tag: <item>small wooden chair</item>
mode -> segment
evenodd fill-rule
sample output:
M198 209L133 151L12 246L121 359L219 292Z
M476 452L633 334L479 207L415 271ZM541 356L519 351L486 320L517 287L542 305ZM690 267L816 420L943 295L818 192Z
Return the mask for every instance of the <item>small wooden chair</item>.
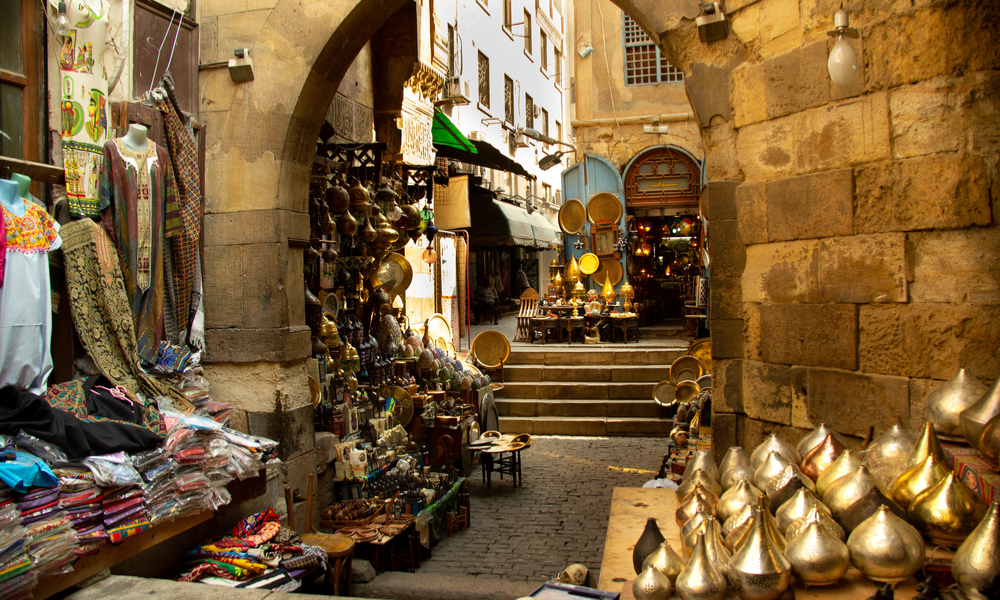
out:
M328 565L326 576L328 585L334 596L338 596L341 576L345 569L347 574L347 596L351 596L351 571L355 542L350 538L340 534L327 534L316 532L312 526L313 474L308 474L307 512L306 517L306 533L300 536L302 543L323 548L327 555ZM293 509L290 503L288 507L289 519L289 527L293 529ZM286 504L291 501L291 491L286 488Z
M520 295L520 309L517 318L517 326L515 336L515 341L531 341L532 334L529 325L529 318L537 316L538 307L540 302L540 297L537 291L529 287Z

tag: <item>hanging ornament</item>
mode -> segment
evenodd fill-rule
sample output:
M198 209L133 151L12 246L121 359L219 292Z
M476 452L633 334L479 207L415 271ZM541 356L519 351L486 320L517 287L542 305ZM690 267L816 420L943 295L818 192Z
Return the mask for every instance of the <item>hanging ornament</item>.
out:
M433 219L434 215L433 211L429 208L425 208L420 211L420 216L423 221L429 221Z

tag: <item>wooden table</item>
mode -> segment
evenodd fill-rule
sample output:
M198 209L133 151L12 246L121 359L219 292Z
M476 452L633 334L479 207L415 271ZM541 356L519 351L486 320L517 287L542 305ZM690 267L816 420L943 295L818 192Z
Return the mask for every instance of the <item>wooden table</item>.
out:
M536 331L541 333L543 344L548 344L549 330L552 330L556 332L557 341L561 342L563 329L560 326L560 319L552 317L531 317L529 320L529 340L533 343Z
M645 526L647 518L654 517L662 534L675 550L681 551L680 533L674 517L677 506L675 491L661 488L614 488L598 589L622 593L621 600L632 599L631 583L635 576L632 561L632 551ZM868 580L852 566L839 585L807 588L796 582L792 585L796 600L866 600L880 585ZM916 580L913 576L896 586L896 599L909 600L916 595ZM740 600L733 590L728 590L725 600Z

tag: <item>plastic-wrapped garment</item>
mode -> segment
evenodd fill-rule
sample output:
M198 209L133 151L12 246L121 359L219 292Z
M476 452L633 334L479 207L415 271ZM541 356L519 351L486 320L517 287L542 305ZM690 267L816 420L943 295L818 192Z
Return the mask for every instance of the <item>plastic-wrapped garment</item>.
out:
M84 464L90 469L94 476L96 484L102 487L109 487L129 485L140 485L142 481L138 473L130 462L114 462L98 458L93 457L83 460Z
M57 485L59 481L47 464L31 454L19 450L14 461L0 462L0 480L14 491L20 493L26 493L30 487L41 486L45 487Z
M58 445L46 442L22 431L15 436L14 441L17 448L28 452L44 460L51 465L58 465L66 463L69 461L64 451Z
M164 461L168 460L169 457L165 446L159 446L159 447L143 452L132 454L130 457L133 465L137 470L141 472Z

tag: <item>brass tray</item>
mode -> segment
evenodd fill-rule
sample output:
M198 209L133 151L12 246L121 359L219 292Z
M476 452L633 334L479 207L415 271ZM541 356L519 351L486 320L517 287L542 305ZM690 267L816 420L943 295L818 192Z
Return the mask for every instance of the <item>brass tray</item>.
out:
M705 390L713 388L713 378L712 374L708 373L698 378L695 382L698 384L700 390Z
M401 295L410 286L413 276L412 268L408 261L400 254L391 252L381 264L378 270L378 279L383 290L392 296Z
M579 234L583 229L586 223L587 216L587 212L582 202L578 199L574 198L570 198L564 202L559 211L558 218L558 222L561 229L564 233L574 235Z
M396 406L393 412L397 420L403 427L407 426L413 417L414 407L410 393L401 387L394 385L385 385L379 391L379 397L384 399L391 397L396 398Z
M673 362L670 368L671 381L677 386L681 382L690 380L692 383L705 373L703 365L696 357L686 355L678 358Z
M614 194L603 192L591 197L587 204L587 216L591 224L596 224L600 218L605 218L617 227L622 216L623 209L621 202Z
M600 260L596 254L590 253L588 252L580 257L579 262L580 271L586 275L590 275L596 272L600 267Z
M498 367L506 361L509 356L510 350L510 344L506 337L500 332L493 330L486 330L477 335L472 344L471 351L472 355L487 368L494 368Z
M711 338L702 338L692 342L688 349L686 354L698 358L704 367L707 373L712 372L711 343Z
M441 337L449 341L452 337L451 328L447 319L441 313L435 313L430 317L428 322L429 336L433 343ZM446 350L446 347L441 348Z
M621 281L623 273L622 267L620 261L616 259L604 259L600 261L600 268L591 275L600 288L603 286L606 278L610 277L612 287Z
M653 389L652 394L653 399L659 404L665 405L670 403L675 399L676 387L670 380L663 380L656 384Z
M699 386L693 381L688 380L678 383L675 392L675 399L682 403L686 403L697 396L700 392Z

